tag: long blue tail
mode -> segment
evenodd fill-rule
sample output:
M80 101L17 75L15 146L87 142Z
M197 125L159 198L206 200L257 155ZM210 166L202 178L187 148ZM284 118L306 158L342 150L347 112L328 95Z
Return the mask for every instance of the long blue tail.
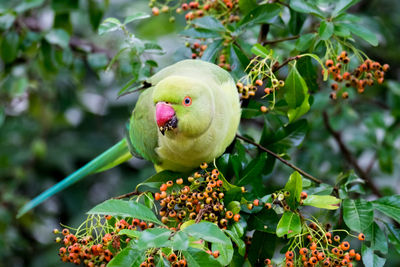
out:
M109 169L121 163L126 161L132 157L128 147L126 139L125 138L98 156L84 166L67 177L55 185L45 191L23 206L18 212L17 217L18 218L44 201L55 194L85 177L86 176Z

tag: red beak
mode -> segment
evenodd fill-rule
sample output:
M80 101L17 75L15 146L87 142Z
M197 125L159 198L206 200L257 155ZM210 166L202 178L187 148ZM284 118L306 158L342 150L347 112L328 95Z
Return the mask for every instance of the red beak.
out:
M167 123L168 122L172 120L175 115L175 110L169 105L164 102L158 102L156 105L156 120L158 127L164 127Z

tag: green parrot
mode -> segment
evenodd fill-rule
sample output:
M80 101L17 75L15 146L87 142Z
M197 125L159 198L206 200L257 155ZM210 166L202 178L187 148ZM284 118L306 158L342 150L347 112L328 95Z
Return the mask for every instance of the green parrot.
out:
M143 158L152 162L157 172L168 170L179 172L187 172L197 167L203 162L210 162L222 154L234 138L239 124L241 114L239 98L234 81L228 72L214 64L199 60L184 60L163 69L150 78L145 84L149 86L141 94L132 113L126 137L81 168L44 192L29 202L19 210L18 218L53 195L88 175L104 171L128 160L133 156Z

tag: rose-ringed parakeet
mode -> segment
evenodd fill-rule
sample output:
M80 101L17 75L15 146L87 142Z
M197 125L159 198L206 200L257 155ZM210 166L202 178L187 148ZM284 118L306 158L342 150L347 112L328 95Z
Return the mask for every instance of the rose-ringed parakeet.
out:
M221 155L234 138L237 130L240 118L240 104L235 84L229 73L216 65L198 60L184 60L163 69L147 80L148 87L141 94L132 113L126 136L118 143L66 178L41 194L25 205L19 212L18 217L22 215L56 193L88 175L106 170L128 160L133 156L144 158L154 163L156 171L168 170L180 172L189 171L197 167L203 162L209 162Z

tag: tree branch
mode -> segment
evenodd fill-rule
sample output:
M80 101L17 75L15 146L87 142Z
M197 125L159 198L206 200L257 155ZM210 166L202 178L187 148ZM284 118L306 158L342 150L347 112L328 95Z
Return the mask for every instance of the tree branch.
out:
M247 138L240 135L236 134L236 137L259 148L261 150L265 152L266 152L274 157L279 160L286 165L290 167L309 179L317 183L317 184L321 184L323 182L322 181L314 177L298 167L287 161L275 153L259 144Z
M285 41L298 39L301 36L299 35L294 35L296 36L291 36L279 39L269 41L265 41L260 44L264 45L271 44L275 44L280 42L284 42Z
M138 195L141 193L139 192L135 190L135 191L128 193L115 197L111 198L114 199L120 199L127 198L133 196Z
M326 111L324 111L323 114L323 118L324 124L329 133L333 136L336 142L339 146L341 152L348 162L354 168L356 172L359 176L361 178L366 182L366 184L372 191L376 196L381 197L382 195L379 190L377 186L373 183L372 179L368 174L368 173L361 168L356 159L355 159L350 151L344 143L341 137L341 133L334 130L330 124L328 115Z
M271 24L261 24L257 42L258 43L262 44L266 42L266 39L269 31L270 25Z
M290 57L288 58L280 64L277 62L273 65L272 70L273 72L277 71L286 65L291 61L300 59L302 57L301 55L297 55L297 56Z

